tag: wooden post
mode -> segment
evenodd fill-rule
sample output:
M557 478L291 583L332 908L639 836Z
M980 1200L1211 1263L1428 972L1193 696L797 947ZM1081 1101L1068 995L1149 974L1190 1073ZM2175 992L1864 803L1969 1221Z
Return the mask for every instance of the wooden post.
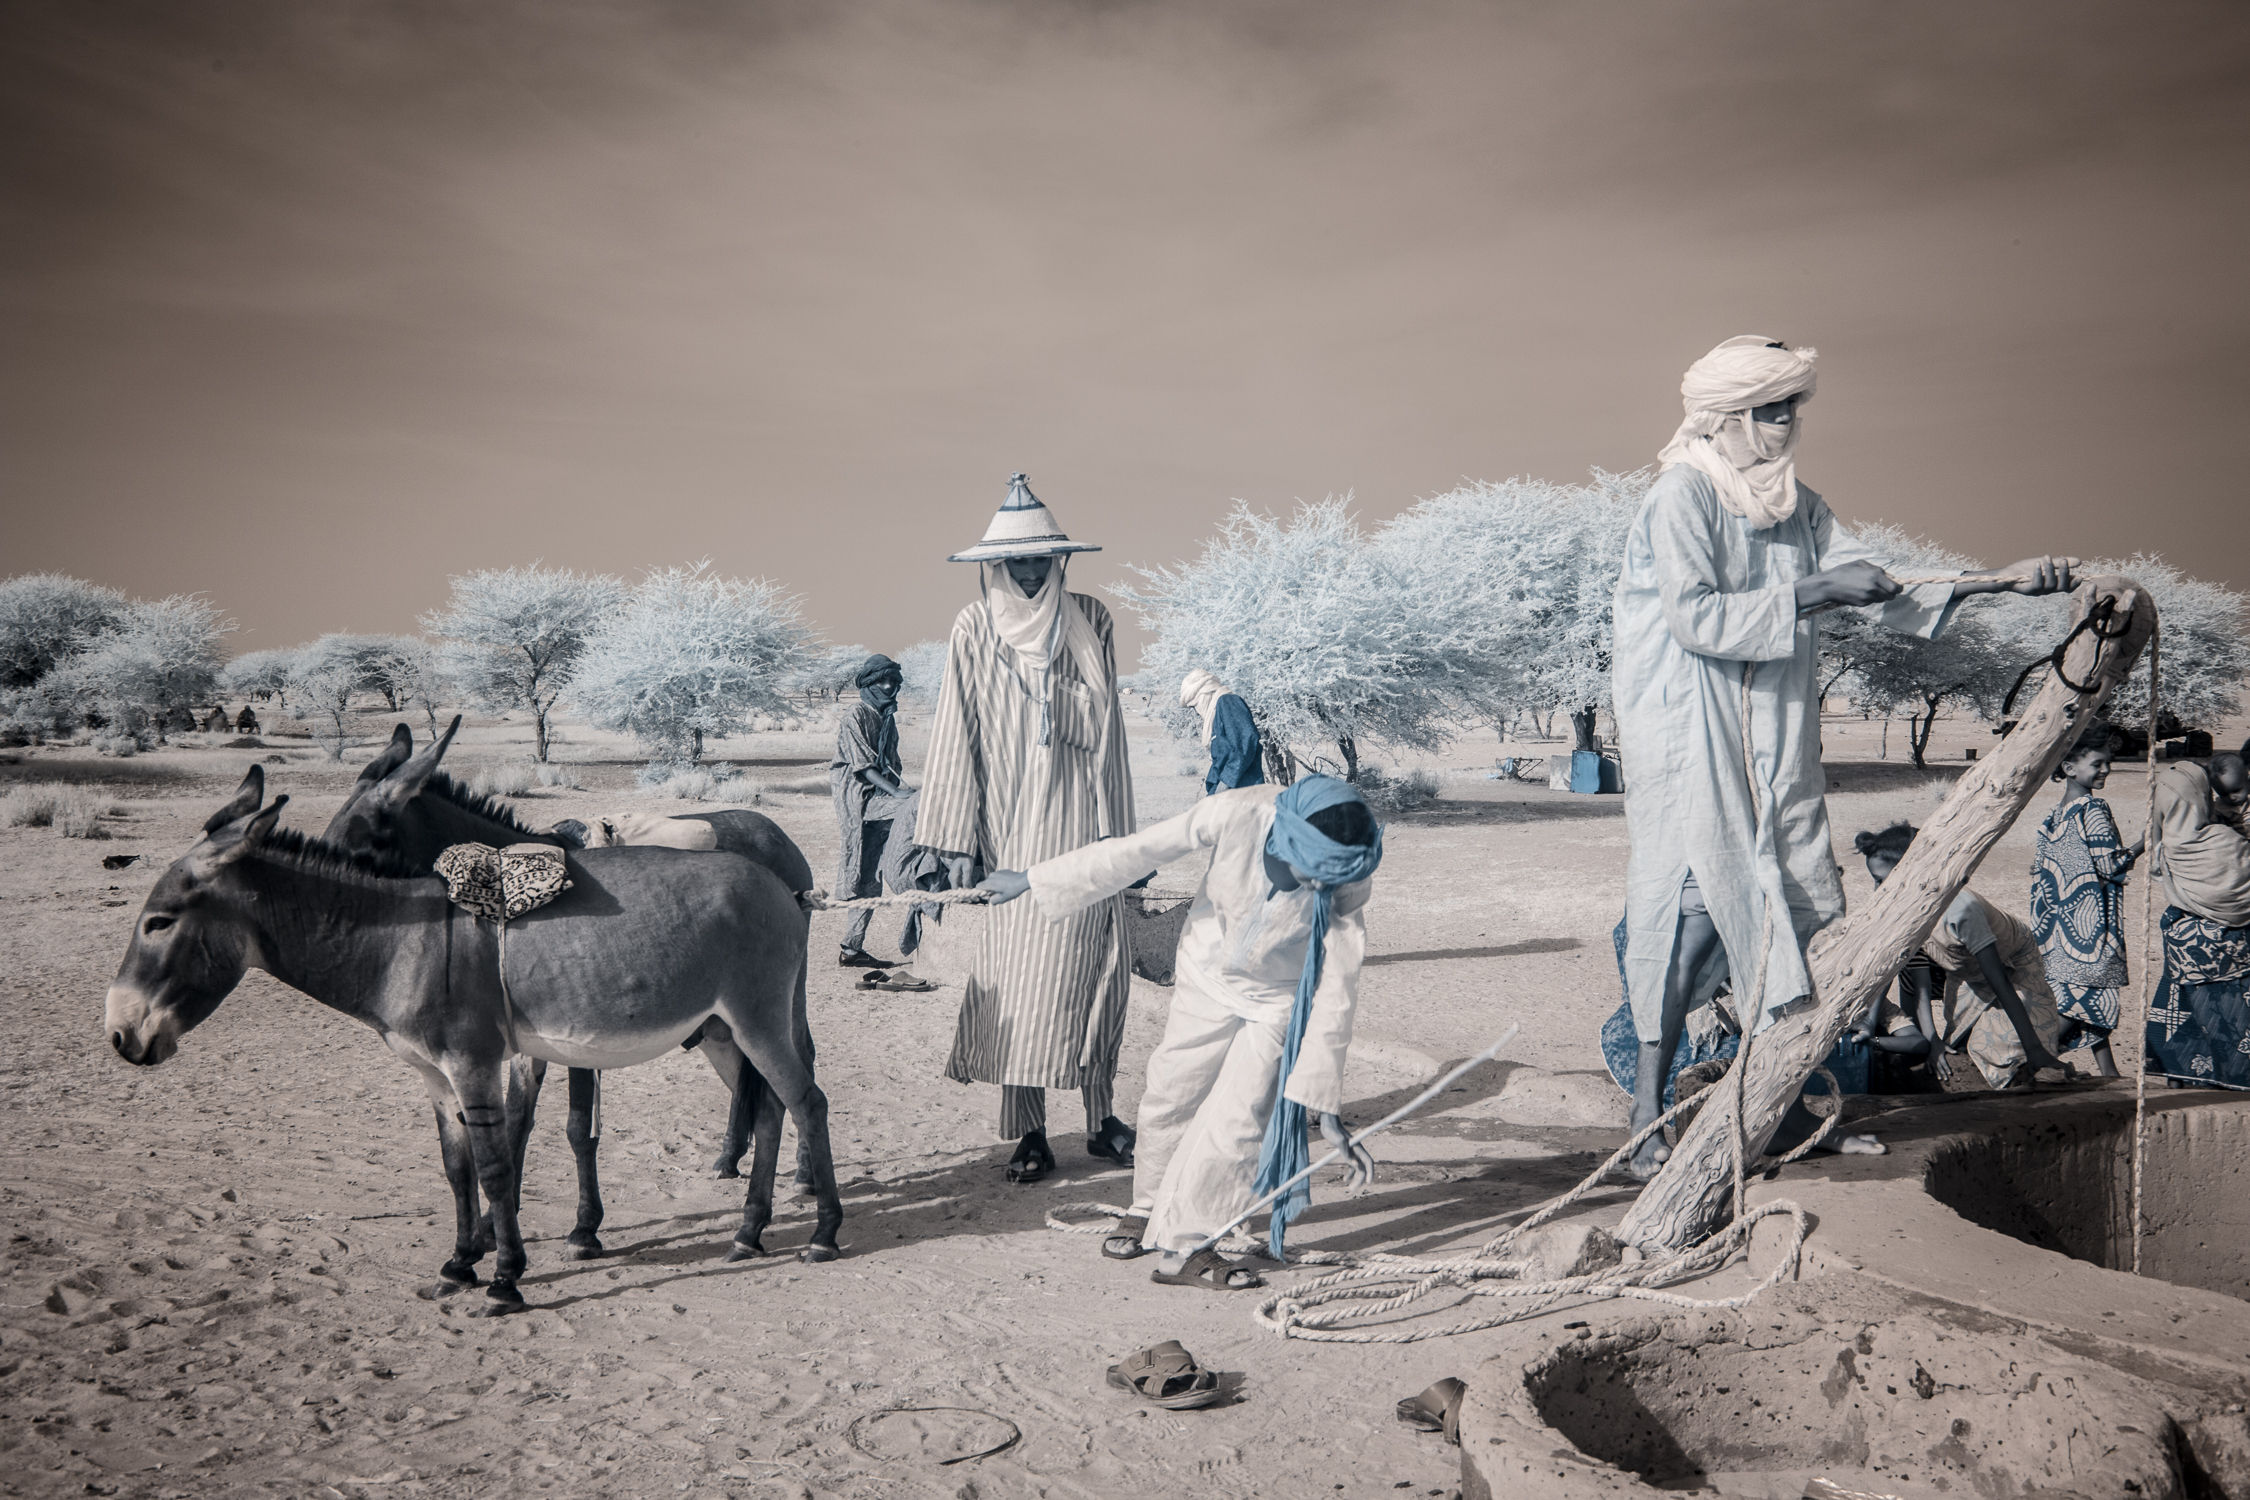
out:
M1743 1083L1746 1150L1752 1167L1813 1069L1922 942L1993 844L2009 828L2119 683L2127 676L2156 629L2156 610L2145 589L2129 578L2101 575L2084 581L2073 594L2073 626L2101 600L2109 599L2125 633L2105 641L2089 629L2073 638L2065 659L2067 677L2095 689L2078 693L2052 672L1996 751L1964 775L1889 877L1859 912L1814 937L1807 955L1818 1004L1777 1021L1754 1039ZM1632 1206L1618 1230L1620 1240L1653 1254L1699 1243L1724 1222L1732 1203L1732 1080L1725 1078L1708 1092L1712 1102L1699 1112L1665 1165ZM2151 745L2148 773L2155 775L2157 746Z

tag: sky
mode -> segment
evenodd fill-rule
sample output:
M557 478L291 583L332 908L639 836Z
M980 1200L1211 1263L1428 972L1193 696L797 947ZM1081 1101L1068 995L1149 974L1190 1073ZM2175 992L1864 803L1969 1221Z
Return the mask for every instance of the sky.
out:
M1997 564L2034 552L2163 553L2192 573L2250 589L2238 438L2250 385L2250 9L2235 3L1901 0L1268 4L1213 0L854 0L854 4L532 0L0 0L0 574L57 569L148 596L204 591L240 624L233 650L290 645L328 630L408 631L460 572L532 561L622 574L707 557L724 573L778 579L830 639L893 652L944 632L976 578L944 557L976 541L1018 469L1075 538L1104 546L1071 564L1082 591L1195 554L1237 499L1264 511L1349 492L1371 523L1463 481L1641 467L1677 425L1679 372L1724 336L1755 332L1822 350L1798 470L1846 518L1891 521Z

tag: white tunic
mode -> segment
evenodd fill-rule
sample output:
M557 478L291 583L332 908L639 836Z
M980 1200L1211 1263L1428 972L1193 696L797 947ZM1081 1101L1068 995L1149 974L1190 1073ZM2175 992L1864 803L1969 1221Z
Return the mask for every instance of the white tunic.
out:
M1738 1011L1747 1008L1767 902L1777 919L1756 1029L1811 988L1801 946L1816 930L1844 914L1844 897L1825 810L1818 715L1817 616L1798 618L1793 585L1805 576L1852 561L1878 561L1841 526L1818 494L1799 483L1796 513L1764 530L1722 509L1709 478L1677 463L1660 473L1632 526L1614 601L1613 699L1628 790L1627 984L1637 1030L1644 1039L1656 1037L1683 885L1691 870L1724 944L1735 981ZM1875 611L1883 626L1934 638L1952 614L1950 582L1911 588ZM1754 773L1745 770L1744 739L1752 746ZM1761 838L1758 807L1770 816Z
M1164 865L1208 849L1214 856L1191 905L1178 946L1177 979L1244 1019L1285 1026L1304 965L1315 897L1311 890L1275 891L1262 860L1281 787L1265 785L1221 791L1200 801L1188 812L1127 836L1093 843L1030 867L1030 896L1041 915L1055 921L1113 895ZM1342 1109L1344 1064L1351 1037L1357 982L1365 949L1364 910L1373 883L1369 879L1341 887L1334 892L1322 966L1298 1060L1284 1086L1285 1096L1313 1111L1333 1113Z

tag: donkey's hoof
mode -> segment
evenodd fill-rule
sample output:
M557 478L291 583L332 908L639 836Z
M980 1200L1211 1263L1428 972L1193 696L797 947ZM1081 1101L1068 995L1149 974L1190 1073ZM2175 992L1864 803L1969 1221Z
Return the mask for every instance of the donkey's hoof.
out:
M738 1239L731 1243L722 1263L737 1263L743 1261L764 1258L768 1253L758 1239L746 1243Z
M478 1318L504 1316L527 1311L527 1306L519 1291L511 1284L496 1281L487 1288L487 1301L470 1311L469 1316Z
M811 1243L800 1250L798 1258L805 1263L825 1263L840 1258L842 1252L836 1246Z
M472 1262L456 1258L445 1263L440 1273L445 1282L453 1284L454 1289L477 1286L481 1283Z
M436 1301L452 1297L469 1288L469 1284L445 1280L417 1289L416 1295L419 1299L427 1301Z
M721 1179L740 1179L740 1155L730 1157L723 1155L713 1161L711 1169L715 1177Z
M602 1258L607 1255L606 1247L596 1238L590 1235L582 1239L573 1236L567 1243L567 1253L573 1261L586 1261Z
M797 1198L813 1197L817 1191L815 1181L810 1174L799 1174L792 1179L789 1190L790 1196Z

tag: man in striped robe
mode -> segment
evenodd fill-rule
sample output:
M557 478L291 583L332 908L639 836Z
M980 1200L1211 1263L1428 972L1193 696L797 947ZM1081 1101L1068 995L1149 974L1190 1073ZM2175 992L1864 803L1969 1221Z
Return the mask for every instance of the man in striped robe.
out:
M1136 827L1117 691L1112 619L1102 603L1065 587L1067 555L1098 548L1072 543L1019 474L981 544L951 559L979 564L983 595L955 620L926 762L916 840L948 857L956 889L976 884L975 868L1020 869ZM1123 1164L1131 1161L1134 1132L1112 1114L1114 1080L1130 984L1131 954L1120 898L1112 896L1060 922L1043 921L1028 904L992 910L971 966L946 1077L1002 1086L999 1135L1018 1140L1009 1180L1034 1182L1055 1170L1046 1135L1046 1088L1077 1088L1083 1093L1090 1153Z

